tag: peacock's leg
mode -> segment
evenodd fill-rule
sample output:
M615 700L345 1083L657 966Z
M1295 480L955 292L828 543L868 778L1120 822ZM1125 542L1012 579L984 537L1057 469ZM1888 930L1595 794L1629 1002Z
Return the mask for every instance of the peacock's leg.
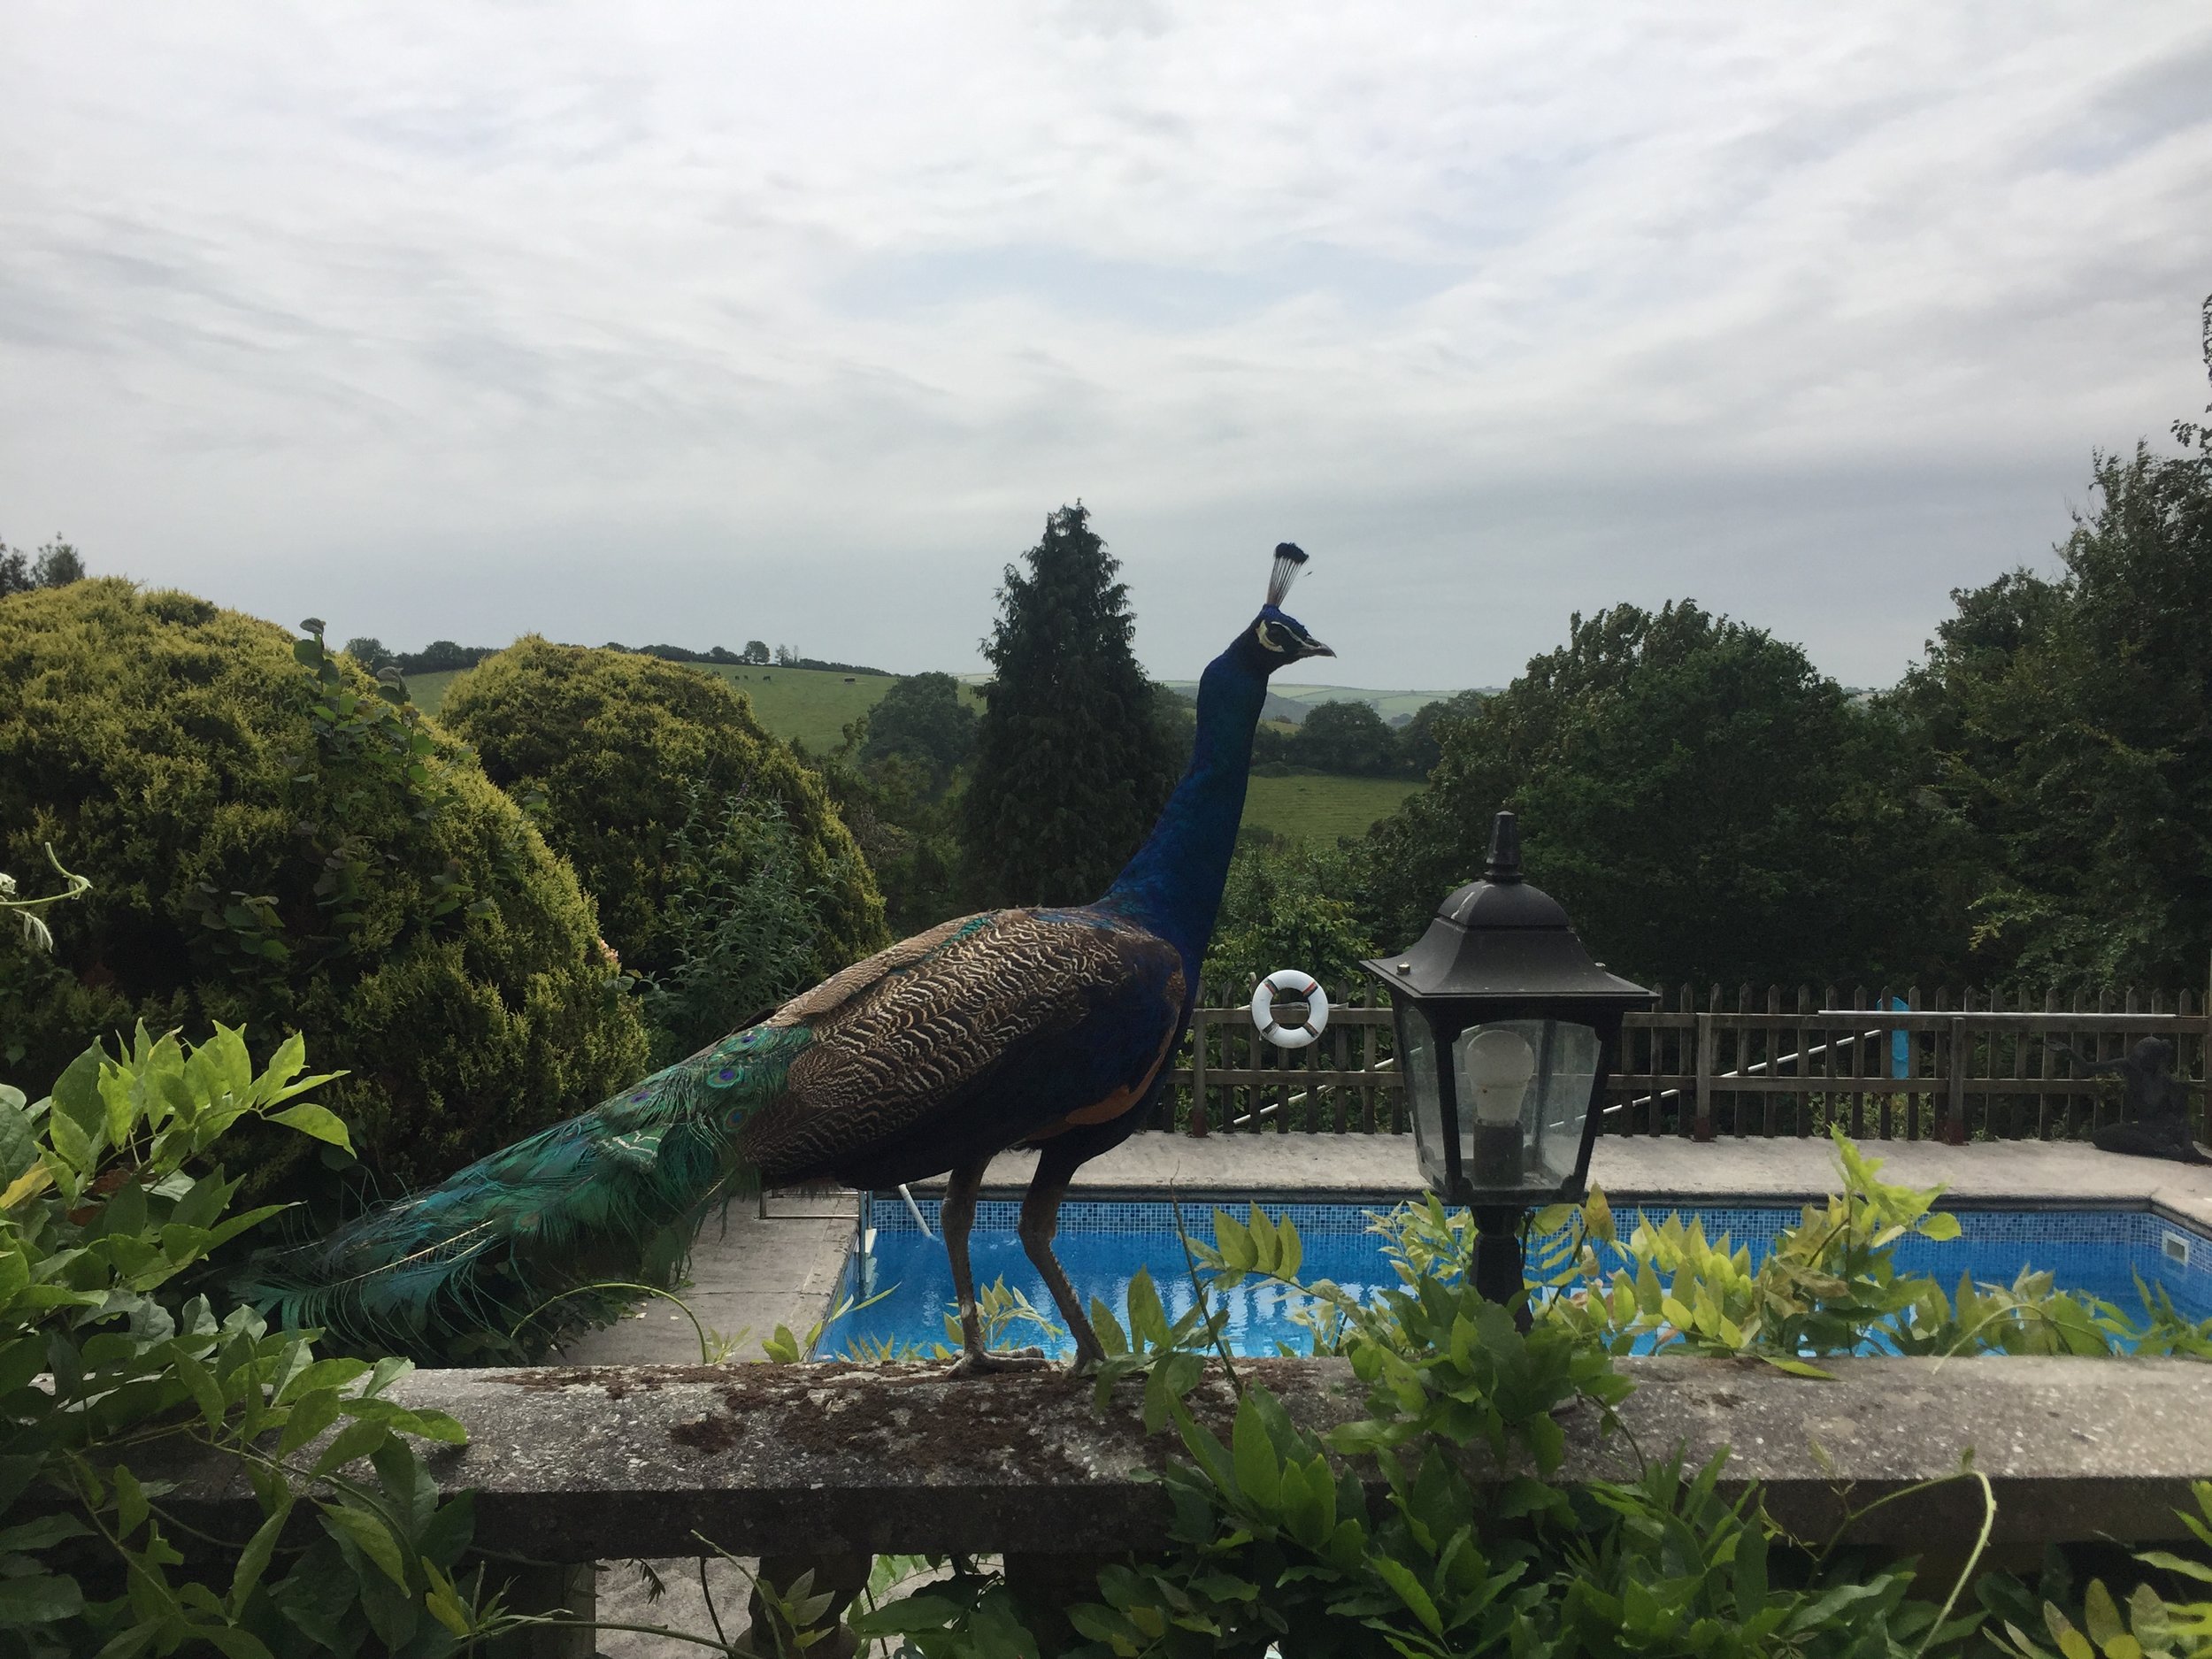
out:
M1102 1362L1105 1356L1085 1311L1050 1248L1056 1231L1057 1213L1078 1160L1057 1154L1059 1149L1048 1143L1024 1202L1018 1231L1026 1255L1041 1274L1077 1347L1071 1369L1081 1372Z
M954 1169L949 1175L947 1194L941 1209L940 1225L950 1263L963 1334L964 1354L951 1370L954 1376L975 1375L996 1371L1030 1368L1042 1362L1041 1358L989 1354L986 1348L969 1253L969 1237L973 1221L978 1193L989 1161L987 1157Z

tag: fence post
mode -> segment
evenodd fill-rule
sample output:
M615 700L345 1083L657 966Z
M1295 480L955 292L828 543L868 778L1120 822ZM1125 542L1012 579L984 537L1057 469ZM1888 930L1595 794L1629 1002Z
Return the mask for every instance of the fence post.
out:
M1712 1109L1712 1079L1714 1033L1712 1010L1709 1010L1695 1016L1696 1063L1694 1139L1701 1143L1713 1139Z
M1193 1026L1192 1102L1188 1134L1194 1138L1205 1138L1209 1133L1206 1094L1207 1010L1202 1008L1194 1011Z
M1955 1017L1950 1023L1950 1060L1948 1110L1944 1133L1944 1141L1950 1145L1963 1145L1967 1140L1966 1105L1966 1079L1970 1050L1966 1018Z

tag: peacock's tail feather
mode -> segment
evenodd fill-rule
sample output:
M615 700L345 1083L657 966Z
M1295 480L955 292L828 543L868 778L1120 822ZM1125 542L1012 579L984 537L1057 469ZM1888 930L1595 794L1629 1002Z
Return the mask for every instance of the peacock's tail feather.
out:
M780 1095L790 1064L814 1040L805 1026L758 1026L730 1036L591 1110L480 1160L434 1187L372 1210L319 1240L256 1258L234 1286L242 1297L286 1326L321 1328L339 1344L431 1360L537 1357L564 1333L613 1318L635 1298L634 1285L669 1286L681 1271L702 1220L716 1202L756 1191L760 1172L746 1157L744 1130L752 1116Z

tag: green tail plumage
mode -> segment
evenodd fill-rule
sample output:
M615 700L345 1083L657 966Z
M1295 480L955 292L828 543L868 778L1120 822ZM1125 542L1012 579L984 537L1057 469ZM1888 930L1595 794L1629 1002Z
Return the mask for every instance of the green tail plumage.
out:
M609 1321L634 1300L635 1292L593 1286L669 1285L681 1270L704 1215L718 1201L755 1191L758 1173L744 1160L742 1132L750 1118L780 1092L790 1063L813 1041L806 1028L759 1026L735 1033L597 1107L472 1164L437 1187L374 1210L319 1240L257 1259L236 1285L242 1296L285 1325L321 1327L340 1344L434 1361L536 1358L565 1332Z

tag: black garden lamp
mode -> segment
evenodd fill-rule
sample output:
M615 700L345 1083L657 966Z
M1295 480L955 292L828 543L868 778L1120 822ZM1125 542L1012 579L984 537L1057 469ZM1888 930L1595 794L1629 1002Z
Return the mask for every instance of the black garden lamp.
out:
M1525 1288L1520 1223L1531 1208L1583 1198L1607 1080L1618 1059L1624 1015L1655 1005L1658 995L1612 974L1590 957L1557 902L1522 879L1516 819L1510 811L1495 816L1485 876L1449 894L1419 941L1395 955L1361 964L1391 990L1398 1048L1422 1175L1446 1202L1471 1208L1477 1223L1476 1287L1486 1299L1508 1303Z

